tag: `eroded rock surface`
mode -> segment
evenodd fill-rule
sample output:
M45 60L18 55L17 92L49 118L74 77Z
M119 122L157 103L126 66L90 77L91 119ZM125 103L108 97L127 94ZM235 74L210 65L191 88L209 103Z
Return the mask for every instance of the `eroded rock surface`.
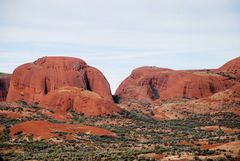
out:
M177 98L191 98L189 99L201 98L209 96L217 92L225 90L234 85L234 81L228 78L214 73L210 71L179 71L154 67L142 67L134 70L129 77L125 79L117 89L116 94L120 99L120 101L136 100L144 102L152 102L156 101Z
M30 104L34 103L38 103L42 106L43 105L55 109L61 109L62 111L75 110L79 113L83 113L87 115L96 115L109 114L112 112L117 112L120 110L113 103L110 87L108 82L102 73L97 69L88 65L82 59L67 57L43 57L32 63L27 63L16 68L12 75L8 94L7 101L16 101L21 100Z

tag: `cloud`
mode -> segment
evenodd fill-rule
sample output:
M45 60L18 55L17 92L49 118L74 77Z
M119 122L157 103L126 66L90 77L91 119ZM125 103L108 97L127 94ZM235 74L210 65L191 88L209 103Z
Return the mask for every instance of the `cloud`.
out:
M143 65L153 65L172 68L187 68L216 67L228 60L239 55L240 47L240 2L237 0L203 0L199 1L185 0L172 0L168 1L162 0L123 0L119 1L107 0L100 1L96 0L82 1L84 0L40 0L36 1L28 0L0 0L0 71L11 71L18 65L46 55L58 55L73 56L82 58L90 64L99 68L106 74L114 89L122 79L128 75L133 68Z

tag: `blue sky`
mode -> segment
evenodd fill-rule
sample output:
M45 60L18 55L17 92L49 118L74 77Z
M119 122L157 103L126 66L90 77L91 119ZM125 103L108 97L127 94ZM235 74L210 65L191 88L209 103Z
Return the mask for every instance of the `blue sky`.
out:
M119 1L111 0L39 0L35 1L31 0L0 0L0 72L11 72L19 65L24 63L33 61L38 58L43 56L60 55L83 58L90 65L99 68L104 74L110 83L113 93L122 80L129 75L134 68L145 65L164 67L175 69L210 68L216 68L231 59L240 55L240 0L201 0L197 1L189 0L121 0Z

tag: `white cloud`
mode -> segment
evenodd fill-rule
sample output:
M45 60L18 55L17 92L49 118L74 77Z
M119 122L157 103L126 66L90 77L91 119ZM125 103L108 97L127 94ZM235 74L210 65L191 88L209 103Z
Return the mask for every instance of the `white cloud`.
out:
M106 74L114 89L120 81L135 67L143 65L155 65L164 67L179 68L188 68L205 67L207 62L212 67L219 65L228 59L238 56L240 49L240 13L238 0L203 0L199 1L185 0L123 0L119 1L107 0L100 1L98 0L39 0L35 1L29 0L0 0L0 71L11 71L18 65L45 55L61 55L81 57L86 60L89 64L100 68ZM195 58L199 59L199 62L194 61ZM103 65L111 65L111 67L106 67ZM202 61L208 58L208 62ZM115 71L119 72L116 76Z

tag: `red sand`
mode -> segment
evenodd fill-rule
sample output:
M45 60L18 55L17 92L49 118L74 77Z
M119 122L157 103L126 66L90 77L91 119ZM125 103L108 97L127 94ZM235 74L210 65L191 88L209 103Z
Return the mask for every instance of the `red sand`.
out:
M217 143L215 144L205 144L201 145L201 147L200 148L204 150L209 149L210 149L223 145L227 143Z
M14 112L8 111L0 111L0 115L2 118L2 116L7 118L16 119L24 117L22 114Z
M32 134L35 137L40 137L44 139L49 139L55 136L57 136L58 135L51 132L63 132L75 134L78 133L83 133L96 135L103 136L101 135L111 136L115 137L116 135L112 132L105 129L95 127L91 126L84 126L82 125L68 124L52 123L47 121L43 121L39 120L40 121L29 121L17 124L11 127L10 132L11 137L14 137L14 133L15 134L22 131L24 135L25 134L28 135Z

